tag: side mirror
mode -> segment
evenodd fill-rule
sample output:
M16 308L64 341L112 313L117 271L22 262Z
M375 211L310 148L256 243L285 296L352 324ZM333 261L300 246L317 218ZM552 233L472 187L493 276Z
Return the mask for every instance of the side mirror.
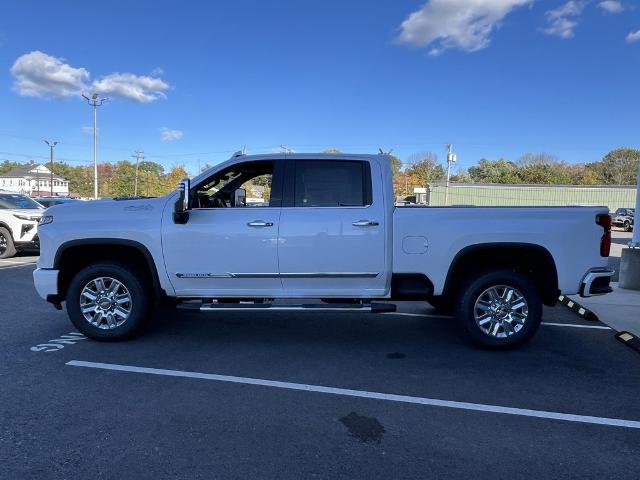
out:
M179 190L179 195L174 207L174 211L173 215L174 223L181 224L186 224L189 218L190 202L190 181L188 178L182 180L179 184L178 188Z
M242 188L239 188L234 191L234 207L242 207L246 206L246 190Z

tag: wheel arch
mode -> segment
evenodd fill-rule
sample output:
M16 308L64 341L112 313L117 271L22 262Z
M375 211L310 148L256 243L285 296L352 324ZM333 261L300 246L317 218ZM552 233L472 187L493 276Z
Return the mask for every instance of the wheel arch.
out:
M11 228L7 223L0 221L0 227L7 229L9 233L12 237L13 239L13 233Z
M531 278L539 291L545 305L554 306L560 293L558 287L558 275L555 261L549 250L540 245L529 243L498 242L470 245L460 250L455 256L449 267L445 281L443 292L443 296L451 297L470 274L484 270L502 268L508 268L527 275Z
M163 298L166 294L160 285L158 273L153 257L147 247L139 242L127 239L99 238L89 238L68 241L62 244L55 253L53 268L59 270L58 283L58 297L62 299L66 298L67 289L71 280L75 274L88 265L101 261L119 261L139 269L144 273L144 279L152 289L156 299Z

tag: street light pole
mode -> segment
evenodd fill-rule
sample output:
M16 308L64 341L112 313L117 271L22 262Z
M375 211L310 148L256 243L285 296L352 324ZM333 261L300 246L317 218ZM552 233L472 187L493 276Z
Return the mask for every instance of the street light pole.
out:
M108 100L108 98L98 98L98 94L94 93L91 98L87 97L83 92L82 97L86 99L88 104L93 107L94 120L93 131L93 145L94 167L94 199L98 199L98 184L97 161L97 107L102 106L104 102Z
M54 148L58 143L58 141L52 141L50 142L46 140L43 141L49 146L50 150L50 192L52 197L54 196L53 185L53 176L54 178L53 169L54 164L53 161L53 154Z

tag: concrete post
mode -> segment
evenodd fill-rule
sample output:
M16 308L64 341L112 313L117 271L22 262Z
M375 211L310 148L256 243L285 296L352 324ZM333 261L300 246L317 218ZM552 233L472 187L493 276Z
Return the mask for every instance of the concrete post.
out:
M620 263L619 284L620 288L640 291L640 230L634 219L633 236L628 248L623 249ZM636 198L635 217L640 213L640 167L638 171Z
M640 167L639 167L637 180L636 199L635 212L635 216L638 216L640 213ZM634 224L633 235L632 240L630 246L633 247L640 247L640 229L636 228L635 221L634 217Z

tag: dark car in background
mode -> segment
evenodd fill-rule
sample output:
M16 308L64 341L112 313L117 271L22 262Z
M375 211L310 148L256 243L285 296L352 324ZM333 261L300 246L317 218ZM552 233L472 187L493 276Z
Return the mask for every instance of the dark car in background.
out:
M623 228L625 231L629 232L633 230L634 223L635 209L633 208L618 208L612 215L612 225L614 226Z

